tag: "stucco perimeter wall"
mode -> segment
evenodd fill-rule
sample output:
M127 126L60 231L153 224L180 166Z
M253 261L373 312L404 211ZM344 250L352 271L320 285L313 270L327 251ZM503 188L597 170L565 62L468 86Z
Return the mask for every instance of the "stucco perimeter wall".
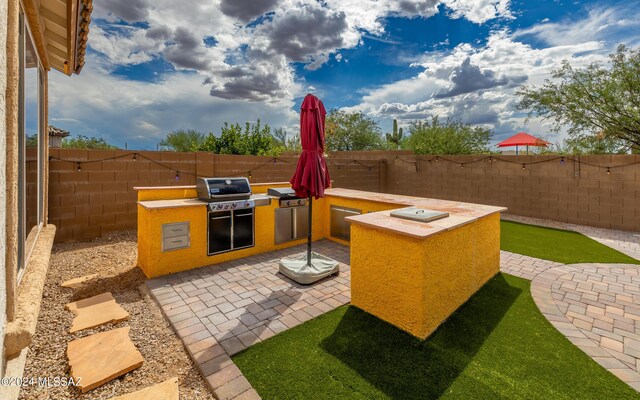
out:
M443 160L427 162L433 156L421 156L422 161L417 161L417 167L413 164L417 158L413 156L403 156L401 161L390 157L387 167L388 174L385 192L507 207L510 214L547 219L570 223L612 229L640 232L640 155L594 156L567 157L564 163L557 155L547 156L499 156L503 161L490 161L483 156L445 156L454 163ZM521 163L536 163L526 165L524 170ZM606 167L613 167L608 175ZM463 169L459 163L464 163Z
M640 231L640 164L611 168L607 175L606 166L620 166L640 161L640 155L616 156L590 156L573 159L568 156L562 164L556 156L498 156L506 161L476 161L487 156L449 156L439 161L428 162L431 156L416 157L406 151L373 151L367 152L331 153L327 162L335 187L427 197L507 207L512 214L620 230ZM137 214L135 186L194 185L196 173L201 176L250 176L251 183L289 181L296 166L297 156L282 156L274 163L271 157L216 155L208 153L140 152L137 161L133 160L133 151L98 151L51 149L49 198L49 221L58 227L57 241L92 239L110 231L136 229ZM80 173L74 161L95 161L89 164L82 164ZM522 170L522 163L531 163L526 168ZM177 170L181 171L179 179L175 178ZM72 162L57 161L58 157Z
M272 157L217 155L202 152L194 153L136 151L136 159L132 158L134 151L95 151L64 149L50 149L49 200L49 222L58 228L56 242L96 238L110 231L137 229L137 197L133 187L154 186L172 186L195 185L196 176L211 177L250 176L251 183L268 182L288 182L294 173L297 161L297 156L281 156L274 162ZM380 162L381 154L373 152L369 153L334 153L327 161L334 186L371 191L380 191L381 181L386 176L385 165ZM90 163L83 163L79 172L76 161L93 161ZM178 180L175 171L180 171ZM363 164L353 163L354 159Z
M468 224L421 239L396 234L355 224L351 227L351 303L356 306L392 324L421 339L426 338L459 307L463 304L492 277L499 272L500 219L497 213Z
M7 132L6 127L6 113L7 111L6 102L7 77L6 50L8 12L8 3L5 1L0 2L0 50L3 54L0 58L0 193L6 193L6 136ZM0 349L4 349L4 332L6 321L6 307L7 303L5 254L6 250L6 195L0 196L0 309ZM0 376L4 370L4 357L0 357Z

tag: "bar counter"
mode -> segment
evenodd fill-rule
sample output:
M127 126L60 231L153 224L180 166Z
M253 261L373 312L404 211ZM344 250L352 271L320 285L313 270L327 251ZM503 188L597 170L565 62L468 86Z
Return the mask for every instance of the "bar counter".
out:
M350 246L352 304L420 338L426 338L453 312L499 271L500 253L500 214L506 208L460 202L336 188L326 189L325 197L313 201L313 240L328 239ZM208 256L207 203L196 199L195 186L136 188L138 192L138 264L144 272L150 278L228 261L306 243L306 238L276 244L276 213L279 207L277 199L265 196L268 187L289 187L287 182L252 184L253 198L270 199L270 204L256 207L254 215L255 240L253 247ZM446 212L447 217L429 222L421 222L393 217L391 211L407 207ZM167 226L178 226L177 230L188 228L183 248L168 251L162 246Z

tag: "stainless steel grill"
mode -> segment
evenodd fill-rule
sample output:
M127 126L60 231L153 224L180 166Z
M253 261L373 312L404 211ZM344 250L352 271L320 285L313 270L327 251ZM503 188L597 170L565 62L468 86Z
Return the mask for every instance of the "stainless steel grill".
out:
M247 178L240 177L238 178L199 178L196 184L198 199L209 202L208 225L208 255L212 255L255 246L255 232L254 227L255 223L254 210L256 206L256 200L252 199L251 187Z
M266 191L268 195L275 197L279 199L279 206L282 208L307 206L307 199L303 198L297 197L294 190L290 188L270 188Z
M216 201L246 200L250 198L252 193L248 179L243 177L238 177L234 178L199 178L196 183L196 187L197 195L200 200L209 201L209 202Z

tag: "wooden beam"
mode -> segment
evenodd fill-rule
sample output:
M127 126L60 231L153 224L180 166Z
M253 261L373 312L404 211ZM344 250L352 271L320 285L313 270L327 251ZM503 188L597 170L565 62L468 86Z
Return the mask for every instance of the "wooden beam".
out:
M66 48L66 45L67 39L59 35L54 32L50 30L46 32L46 36L49 41L54 42L59 45L60 45L64 48Z
M44 7L40 7L40 13L42 17L51 22L61 27L66 30L67 26L67 21L62 17L56 14L50 10Z
M59 49L50 45L47 46L47 51L51 52L49 53L56 56L62 59L66 60L67 54Z
M40 4L39 0L24 0L23 3L28 24L36 46L42 65L45 70L50 70L48 55L46 52L46 41L45 34L46 26L42 24L42 21L40 13Z
M67 60L68 62L66 74L70 75L76 70L76 56L77 38L78 34L77 30L78 24L78 14L79 0L69 0L67 3L67 16L68 48L68 53Z

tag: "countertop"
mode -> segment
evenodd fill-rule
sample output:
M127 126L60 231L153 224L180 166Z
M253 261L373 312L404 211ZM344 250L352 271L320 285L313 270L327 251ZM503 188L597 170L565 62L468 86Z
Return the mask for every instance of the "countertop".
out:
M449 217L426 223L391 217L389 211L382 211L347 217L348 221L371 228L384 230L403 235L423 239L443 231L450 230L477 220L495 213L499 213L507 210L508 208L453 201L380 193L338 188L330 188L325 191L325 197L335 197L348 199L369 201L399 206L396 208L415 207L438 211L449 212ZM192 198L190 199L158 200L141 201L137 203L149 210L182 207L196 207L207 206L207 202ZM263 194L253 194L252 199L270 197ZM162 188L138 188L138 190L157 190ZM273 183L259 185L275 185Z
M352 223L359 224L370 228L386 230L391 232L422 239L446 230L450 230L477 220L495 213L499 213L507 210L508 208L460 202L400 195L379 193L337 188L330 188L325 191L325 197L336 197L377 202L393 205L398 205L398 208L415 207L438 211L449 212L449 217L426 223L391 217L389 211L383 211L348 217L346 219Z
M188 199L182 199L160 200L139 201L138 204L147 209L154 210L158 209L173 208L190 207L194 207L207 206L209 202L204 201L194 198L190 198ZM270 197L263 194L256 194L252 195L250 199L255 200L260 199L264 199Z

